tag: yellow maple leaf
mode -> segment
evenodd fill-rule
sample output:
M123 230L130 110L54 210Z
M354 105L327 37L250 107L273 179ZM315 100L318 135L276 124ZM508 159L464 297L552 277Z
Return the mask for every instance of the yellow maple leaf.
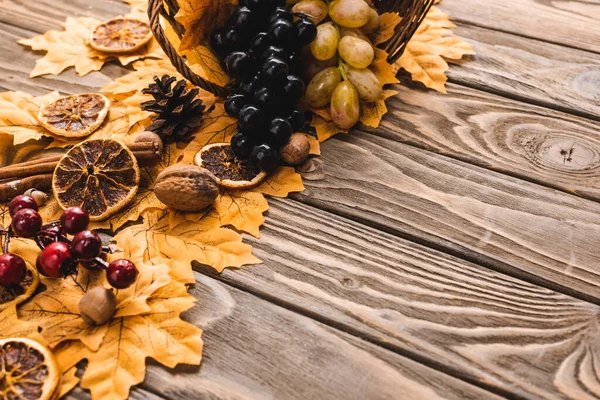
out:
M259 230L260 226L264 223L263 213L269 209L267 201L261 193L243 190L237 191L222 190L214 203L214 207L217 213L222 226L230 225L241 231L248 233L258 238L260 237Z
M0 312L0 323L2 327L0 331L0 338L4 339L5 338L23 337L35 340L47 346L47 342L42 335L38 334L38 324L30 321L24 321L18 318L16 305L12 305Z
M175 18L185 29L179 49L182 52L202 43L206 43L211 33L218 27L224 26L231 13L233 7L237 4L237 0L179 0L178 3L180 8Z
M199 67L195 71L199 75L213 83L223 86L229 82L230 78L229 76L221 66L221 63L217 55L207 46L199 44L192 47L182 52L182 53L187 59L189 64L194 67Z
M456 37L449 36L452 32L447 28L453 28L454 24L450 22L449 17L437 7L432 7L428 14L411 39L402 55L395 63L395 70L403 69L409 72L413 80L421 82L427 87L446 94L445 84L447 79L445 72L449 68L446 59L459 60L465 55L474 53L471 45Z
M151 40L149 44L134 52L124 55L116 56L100 52L88 45L94 28L102 22L94 18L84 17L77 18L69 17L63 25L65 29L61 31L52 30L32 38L19 40L18 43L30 47L34 50L47 52L45 56L35 62L36 64L29 77L34 77L49 74L57 75L70 67L74 67L78 75L82 76L94 71L100 70L105 63L117 58L123 66L141 58L150 57L165 57L163 53L155 39Z
M58 92L54 91L46 95L37 97L21 92L4 92L0 93L0 132L8 134L13 136L13 144L16 145L23 143L29 140L40 140L44 135L49 136L48 131L40 125L37 119L40 108L56 100L61 97Z
M81 381L81 387L91 390L92 399L127 399L131 387L143 381L146 358L150 357L170 368L182 363L198 365L201 359L202 348L201 329L181 320L180 314L194 305L195 299L188 293L183 284L172 281L153 292L147 299L149 311L145 313L118 317L113 317L107 325L106 333L99 348L95 351L76 340L67 341L53 350L62 371L68 371L83 359L87 359L88 363Z
M375 51L375 58L373 62L369 67L369 68L377 77L382 85L393 84L400 82L396 77L397 70L395 70L393 65L389 64L387 60L388 53L382 49L376 48Z
M363 124L370 127L377 128L379 125L383 116L387 113L388 110L384 100L394 95L398 94L398 91L392 90L384 90L383 94L379 100L375 102L366 102L361 104L361 113L359 121Z
M332 120L328 120L316 114L313 114L311 124L312 127L315 128L317 136L319 142L323 142L333 136L339 133L347 133L350 131L343 129L339 128L334 124Z
M78 370L76 366L75 366L63 372L59 385L58 390L58 398L62 398L79 384L80 380L76 375Z
M387 41L394 35L396 26L400 23L401 19L398 13L392 12L386 12L380 15L380 24L378 30L373 34L371 38L374 45L378 45Z
M292 192L300 192L304 190L304 186L302 182L302 177L293 167L281 166L267 178L264 182L254 189L253 191L275 197L287 197Z

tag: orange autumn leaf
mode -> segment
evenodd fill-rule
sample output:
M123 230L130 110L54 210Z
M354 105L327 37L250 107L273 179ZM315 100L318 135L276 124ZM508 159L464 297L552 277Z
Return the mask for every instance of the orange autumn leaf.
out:
M117 58L123 66L141 58L152 57L157 59L165 56L155 39L151 40L149 44L134 52L118 56L100 52L88 45L94 28L102 22L94 18L82 17L78 18L68 17L64 25L64 30L60 31L52 30L32 38L19 40L18 43L30 47L34 50L47 52L45 56L35 62L36 64L29 77L34 77L49 74L57 75L70 67L74 67L78 75L82 76L94 71L100 70L105 63Z
M271 196L285 198L292 192L300 192L304 190L304 186L302 182L302 177L293 167L281 166L267 178L264 182L254 189L254 191Z
M144 262L151 264L157 263L170 265L172 276L193 280L184 275L190 268L190 261L194 260L220 271L228 267L238 267L261 262L252 253L252 247L242 242L242 236L233 230L219 227L218 219L212 218L202 218L199 222L187 221L170 228L168 212L162 211L145 212L144 223L127 228L126 230L133 232L134 239L145 244ZM177 280L188 283L182 279Z
M348 130L342 129L337 127L331 120L327 120L322 117L318 115L314 114L312 117L311 125L316 131L317 137L319 142L323 142L333 136L339 133L348 133Z
M398 13L392 12L386 12L380 15L380 22L379 29L373 34L371 38L374 45L378 45L384 43L390 39L394 35L396 26L400 23L401 19Z
M223 190L217 198L214 204L214 208L218 214L220 222L222 226L232 226L239 230L250 234L258 238L260 237L259 230L260 226L264 223L263 213L267 211L269 207L267 202L263 195L257 192L240 190L236 191Z
M221 66L221 62L216 54L207 46L199 44L184 51L182 53L187 59L189 64L199 75L213 83L223 86L229 82L230 78L229 76Z
M237 4L237 0L179 0L178 3L180 8L175 18L185 29L179 49L182 52L190 49L197 45L206 43L211 33L217 28L223 26L229 17L233 8Z
M381 49L377 48L375 50L375 58L373 62L369 67L369 68L377 77L382 85L392 84L399 83L399 81L396 77L396 71L392 65L387 62L388 53Z
M457 60L468 54L474 54L472 46L459 38L451 36L452 32L448 29L456 26L450 22L449 16L436 7L432 7L410 41L401 57L394 64L395 71L403 69L409 72L413 80L421 82L427 87L446 94L445 84L447 80L446 71L449 67L445 59Z
M38 333L38 324L30 321L24 321L18 318L16 305L12 305L0 312L0 323L2 327L0 331L0 339L15 337L19 337L32 339L47 346L47 343L43 336Z
M61 97L59 93L55 91L46 95L37 97L21 92L6 92L0 93L0 133L5 133L13 136L13 144L16 145L23 143L29 140L40 140L44 135L49 136L48 131L38 123L37 118L40 108L56 100Z
M398 94L398 91L392 90L384 90L383 94L379 100L375 102L363 103L361 105L361 113L359 121L363 124L370 127L377 128L379 125L383 116L387 113L388 110L384 100L394 95Z
M194 305L196 300L187 291L184 285L173 281L155 290L147 299L148 312L124 316L115 316L106 325L106 333L98 349L94 351L76 340L67 341L53 350L62 371L70 371L80 360L87 359L88 363L81 381L81 387L91 390L92 399L126 399L132 386L142 382L145 374L146 358L150 357L170 368L182 363L196 365L200 364L202 349L202 330L182 320L180 314Z
M58 389L58 398L62 398L72 390L79 384L80 380L77 376L77 372L78 370L76 366L75 366L63 372L59 385Z

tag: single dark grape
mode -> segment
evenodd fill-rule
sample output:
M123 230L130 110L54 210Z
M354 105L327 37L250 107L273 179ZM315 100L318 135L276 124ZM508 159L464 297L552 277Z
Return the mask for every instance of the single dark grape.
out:
M272 171L276 167L278 163L278 159L276 151L268 144L265 143L254 147L251 154L250 158L253 163L263 169L267 171Z
M246 6L243 6L236 9L232 14L230 18L229 23L237 32L242 32L247 33L255 28L255 19L252 11Z
M274 43L284 46L289 45L293 38L294 34L294 29L292 23L289 21L281 18L276 20L270 25L269 30L269 36Z
M228 115L234 118L238 116L240 111L242 107L248 103L248 100L245 95L241 94L230 94L226 99L224 103L224 108Z
M293 132L291 124L286 119L277 117L273 119L270 124L269 130L269 134L270 142L274 144L277 148L287 143L289 139Z
M288 65L284 61L276 57L272 57L267 59L262 67L262 71L266 78L270 80L273 83L281 82L287 77L289 70Z
M21 209L14 215L12 221L11 225L13 230L17 236L24 238L31 238L35 236L40 230L42 226L43 222L41 217L38 212L32 209Z
M211 42L210 40L211 47L219 56L224 57L230 50L230 48L224 37L225 30L221 28L214 31L211 36Z
M124 259L119 259L110 263L106 271L107 280L112 287L119 289L124 289L132 285L138 277L138 271L135 265L131 261Z
M74 257L78 259L87 261L92 260L100 255L102 251L102 242L98 234L91 230L84 230L77 233L73 238L71 245L71 251Z
M317 29L314 23L307 18L299 18L293 25L294 31L294 35L298 44L302 45L306 45L312 42L316 37L317 33Z
M250 155L253 148L253 144L251 139L247 135L241 131L237 131L231 138L230 143L231 147L235 154L237 158L244 160L249 158Z
M304 96L305 86L303 80L298 77L294 75L288 75L284 84L283 88L283 92L286 98L285 99L286 102L295 104L300 97Z
M88 214L84 210L79 207L71 207L64 211L61 217L61 224L64 231L69 234L75 234L83 230L87 229L90 220Z
M260 106L264 107L266 109L272 108L278 106L280 99L275 90L268 87L259 87L254 94L254 99L256 103Z
M240 111L238 118L238 123L242 131L243 131L249 134L253 134L257 132L264 127L265 115L262 109L254 105L245 105Z
M236 77L241 77L249 75L252 71L253 58L249 54L245 52L232 52L226 59L226 65L228 70L230 74Z
M18 195L10 201L9 206L9 213L12 218L19 210L24 209L32 209L36 211L38 210L38 204L33 197L24 195Z
M275 8L270 17L270 23L274 22L278 19L283 19L288 21L291 22L293 21L293 15L286 7L282 6Z
M267 49L270 44L269 36L267 32L260 32L254 36L250 42L250 50L255 54L261 54Z
M262 52L261 57L262 60L266 60L272 57L275 57L283 60L284 59L286 58L286 53L284 49L280 47L274 46L269 46Z
M298 70L301 65L302 55L301 50L291 50L293 51L288 51L288 56L287 58L288 66L295 71Z
M269 3L271 7L277 7L277 8L281 7L285 7L287 3L286 0L268 0Z
M287 119L290 123L292 127L293 132L297 132L304 126L305 122L305 117L304 113L303 113L298 110L292 110Z
M228 49L240 49L243 44L243 39L242 35L234 29L229 29L224 32L223 36L223 40Z
M61 242L53 242L44 248L38 257L36 262L36 266L39 272L43 275L52 278L61 278L76 271L77 264L74 259L67 243Z
M1 255L0 256L0 285L5 286L17 285L21 283L25 277L26 273L26 264L22 258L12 253L6 253Z

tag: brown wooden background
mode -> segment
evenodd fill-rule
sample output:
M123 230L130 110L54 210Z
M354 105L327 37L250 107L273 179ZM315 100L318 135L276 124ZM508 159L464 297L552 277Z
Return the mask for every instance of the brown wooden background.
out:
M205 329L205 353L201 367L180 367L172 371L150 362L145 383L131 392L133 399L529 399L600 398L600 116L600 0L444 0L440 6L459 24L456 33L473 44L478 55L451 67L447 96L439 94L404 80L379 130L356 129L350 136L333 139L322 145L325 179L306 182L307 190L286 200L272 200L260 241L249 239L264 264L217 274L196 266L198 284L192 289L200 303L186 318ZM30 79L26 78L39 55L17 45L16 40L59 28L67 16L92 16L102 19L124 13L128 8L118 0L0 0L0 89L42 94L54 89L66 93L92 91L123 74L123 68L112 65L80 79L70 70L60 75ZM77 388L71 398L86 398L88 394Z

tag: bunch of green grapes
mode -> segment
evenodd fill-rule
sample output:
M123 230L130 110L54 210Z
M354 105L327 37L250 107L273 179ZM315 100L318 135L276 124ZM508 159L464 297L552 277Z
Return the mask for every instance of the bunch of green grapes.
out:
M360 116L360 101L373 102L381 97L383 88L378 78L369 68L375 57L375 51L372 43L368 36L378 30L380 22L378 13L369 1L362 0L333 0L328 4L321 0L302 0L293 5L292 12L306 14L317 26L317 36L310 44L304 77L309 82L305 94L306 101L311 107L318 108L329 105L332 119L336 126L347 130L356 124Z

